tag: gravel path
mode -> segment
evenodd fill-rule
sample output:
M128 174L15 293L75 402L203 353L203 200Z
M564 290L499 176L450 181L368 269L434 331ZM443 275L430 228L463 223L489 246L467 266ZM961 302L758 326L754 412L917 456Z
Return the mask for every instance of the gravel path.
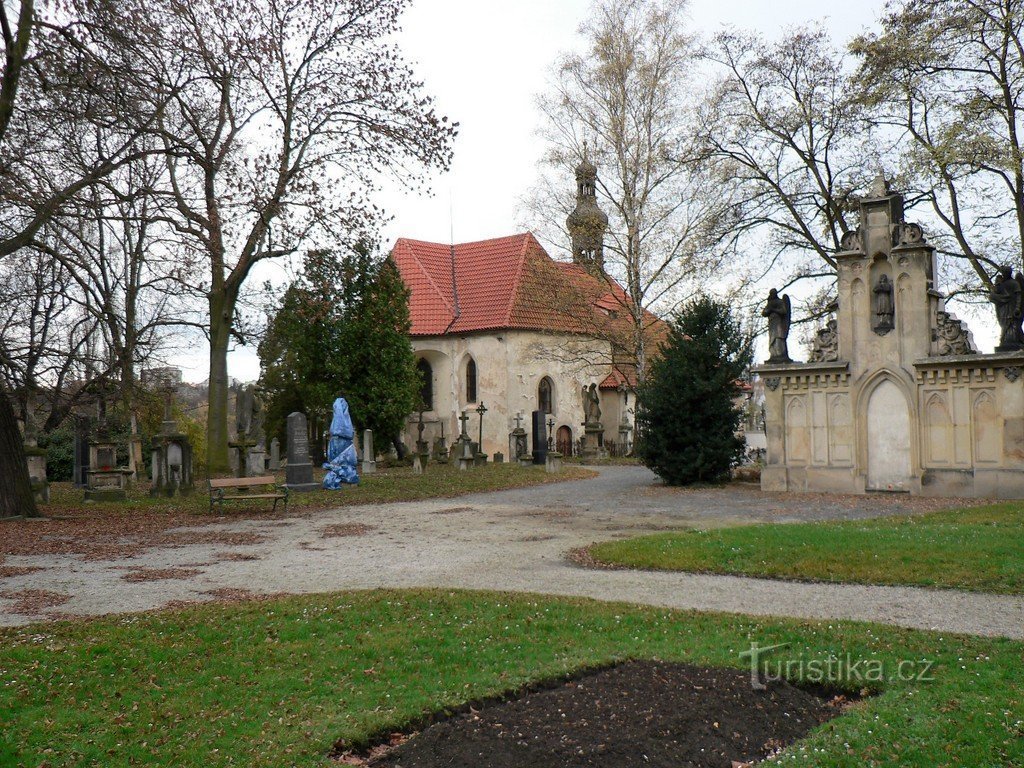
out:
M806 584L739 577L582 569L567 562L567 550L596 541L633 536L650 531L735 524L740 522L862 518L895 513L911 513L949 506L950 502L889 495L850 497L809 494L765 494L754 486L691 490L668 489L657 484L652 474L639 467L606 467L596 479L433 501L349 508L282 519L231 519L194 529L203 534L176 544L146 549L134 556L87 559L73 555L8 555L3 564L14 574L0 577L0 625L17 625L41 619L147 610L182 601L206 601L243 593L301 593L376 587L446 587L505 590L581 596L677 608L821 619L859 619L917 628L1024 639L1024 598L910 588ZM238 534L215 543L202 543L211 533ZM17 569L31 567L42 569L19 575Z

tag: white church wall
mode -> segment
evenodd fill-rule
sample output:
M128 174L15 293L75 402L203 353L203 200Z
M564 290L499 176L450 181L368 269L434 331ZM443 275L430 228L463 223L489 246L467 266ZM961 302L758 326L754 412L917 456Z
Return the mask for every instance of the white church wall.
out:
M579 437L583 420L582 389L592 383L599 383L608 372L607 353L600 350L600 342L528 331L510 330L456 336L414 337L412 341L415 355L426 358L432 367L434 407L424 413L424 438L432 445L441 432L442 423L449 447L460 432L459 416L465 409L470 418L466 428L472 440L478 440L479 417L475 410L482 401L487 409L483 421L483 451L490 455L500 451L509 459L509 434L516 426L516 414L522 414L522 426L530 433L530 413L539 407L539 384L546 375L553 383L552 412L556 432L563 425L570 428L574 441ZM471 356L477 367L477 399L471 403L466 396L466 363ZM403 435L406 445L413 446L416 442L418 413L411 415ZM606 421L608 439L615 439L612 432L617 426ZM561 355L547 354L551 349L561 349ZM603 392L602 409L608 396Z

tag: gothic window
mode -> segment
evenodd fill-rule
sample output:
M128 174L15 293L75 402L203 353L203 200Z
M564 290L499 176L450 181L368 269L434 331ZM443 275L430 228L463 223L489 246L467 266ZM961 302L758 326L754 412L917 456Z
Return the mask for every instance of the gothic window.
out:
M545 376L541 381L538 388L538 410L549 415L553 412L553 384L551 379Z
M424 358L420 358L416 365L417 370L421 378L420 393L420 397L421 407L425 410L433 410L433 378L432 367L428 361Z
M467 363L466 370L466 402L472 403L477 401L477 367L474 360L470 358Z

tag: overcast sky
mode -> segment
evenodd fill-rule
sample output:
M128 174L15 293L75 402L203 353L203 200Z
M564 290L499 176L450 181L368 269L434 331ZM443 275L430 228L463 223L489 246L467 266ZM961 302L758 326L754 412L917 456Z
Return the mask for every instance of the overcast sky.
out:
M463 242L511 234L518 230L517 202L534 182L543 146L535 135L539 119L534 105L536 95L545 90L551 66L560 53L578 45L577 30L590 4L585 0L414 0L404 17L399 42L429 93L436 98L439 112L460 123L452 171L433 179L433 197L387 192L378 200L394 218L384 230L384 245L389 248L398 236L447 243L452 229L456 241ZM874 25L885 3L880 0L832 5L825 17L820 0L691 0L691 29L702 34L715 34L724 24L757 31L774 38L785 28L822 20L838 42ZM260 373L255 348L240 348L229 355L229 375L240 380L255 380ZM172 360L184 369L186 381L203 381L208 375L207 355L197 348ZM284 266L271 264L252 277L256 281L284 278Z

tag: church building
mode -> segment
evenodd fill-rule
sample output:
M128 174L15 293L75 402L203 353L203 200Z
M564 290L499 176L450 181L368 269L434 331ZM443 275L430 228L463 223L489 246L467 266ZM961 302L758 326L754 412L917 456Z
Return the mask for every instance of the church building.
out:
M474 442L482 438L480 450L492 457L498 451L508 459L516 454L511 435L519 424L529 434L532 411L544 411L556 449L567 455L577 453L584 433L584 390L597 391L604 449L627 452L631 441L635 375L616 338L624 338L632 324L627 313L628 299L622 288L604 272L603 242L608 220L596 200L597 169L586 159L577 169L577 206L567 220L572 242L573 262L554 261L530 232L476 242L445 244L400 238L390 254L410 291L411 337L422 377L423 441L434 447L443 435L449 447L461 432L460 415L469 415L466 431ZM419 413L411 414L403 439L410 447L420 439ZM656 326L662 322L648 314L647 321Z

